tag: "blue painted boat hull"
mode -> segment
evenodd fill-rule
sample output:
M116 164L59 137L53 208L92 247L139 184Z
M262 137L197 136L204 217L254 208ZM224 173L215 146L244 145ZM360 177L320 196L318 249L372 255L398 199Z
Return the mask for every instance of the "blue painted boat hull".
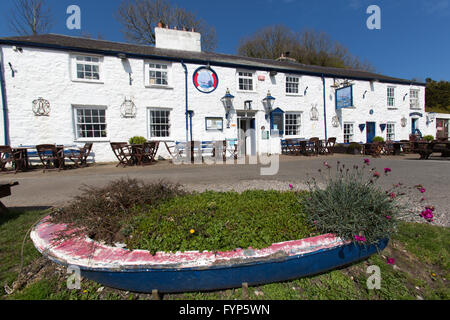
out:
M82 275L89 279L110 287L135 292L149 293L156 289L160 292L167 293L202 291L208 291L241 287L244 282L250 285L260 285L275 282L285 281L316 274L343 266L365 259L374 254L382 250L387 246L389 239L380 240L377 245L365 246L351 243L337 247L315 251L310 253L249 263L238 263L227 266L187 268L130 269L113 271L109 269L97 269L81 268Z

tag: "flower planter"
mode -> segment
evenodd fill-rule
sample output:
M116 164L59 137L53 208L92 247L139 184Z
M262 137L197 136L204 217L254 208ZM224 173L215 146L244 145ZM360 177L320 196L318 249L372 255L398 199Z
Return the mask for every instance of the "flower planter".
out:
M377 252L376 245L364 246L341 240L331 234L274 244L270 247L258 250L248 249L240 249L224 252L189 252L167 253L159 252L152 256L148 251L140 250L133 251L101 244L86 237L56 242L54 233L65 229L65 225L57 225L49 223L46 217L34 227L31 237L38 250L53 261L65 266L79 266L82 276L107 286L129 291L150 293L155 289L163 293L215 290L240 287L245 283L256 285L289 280L326 271L364 259ZM379 250L385 249L389 240L384 239L377 244Z

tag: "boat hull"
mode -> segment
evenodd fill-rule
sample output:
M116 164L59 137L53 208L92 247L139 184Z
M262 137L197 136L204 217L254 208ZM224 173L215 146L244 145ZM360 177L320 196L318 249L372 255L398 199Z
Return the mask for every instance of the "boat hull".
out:
M165 270L157 269L143 269L123 271L93 270L82 270L82 274L87 278L110 287L131 291L148 293L155 289L161 292L171 293L197 291L206 291L241 287L244 282L250 285L260 285L269 283L285 281L316 274L350 264L357 261L362 260L378 252L375 246L364 247L352 244L348 244L334 249L325 250L303 255L299 255L283 259L246 264L236 264L225 267L210 268L169 269ZM378 243L378 249L382 251L387 245L389 240L383 240Z
M54 232L62 229L64 225L53 225L43 220L32 232L31 237L37 249L53 261L63 265L79 267L82 276L106 286L129 291L148 293L157 290L162 293L169 293L218 290L241 287L244 282L250 285L258 285L295 279L320 273L362 260L385 248L390 240L386 239L381 240L375 245L365 246L342 240L329 234L316 237L275 244L267 248L258 250L250 249L237 249L233 251L213 253L211 252L159 253L152 255L147 251L134 251L102 245L86 238L56 242Z

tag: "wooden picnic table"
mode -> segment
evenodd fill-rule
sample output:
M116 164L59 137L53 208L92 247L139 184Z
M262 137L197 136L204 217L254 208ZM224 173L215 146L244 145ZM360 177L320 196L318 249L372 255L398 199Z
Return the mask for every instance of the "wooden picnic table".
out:
M450 141L441 141L435 140L430 142L426 141L417 141L413 143L414 146L412 151L419 154L420 155L420 159L427 159L432 155L430 154L440 152L442 156L449 156L450 154Z

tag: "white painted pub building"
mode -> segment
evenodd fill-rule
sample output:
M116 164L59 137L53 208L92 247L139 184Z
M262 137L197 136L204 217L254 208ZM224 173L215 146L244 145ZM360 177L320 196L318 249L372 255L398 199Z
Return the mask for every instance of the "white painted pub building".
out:
M135 45L52 34L22 37L0 38L1 54L1 93L0 144L15 146L53 143L69 145L93 142L96 162L116 161L109 142L124 142L134 136L145 136L148 140L169 141L206 141L236 139L245 146L246 154L281 153L280 139L318 137L322 139L336 137L338 143L367 142L377 136L396 141L410 138L409 134L418 130L423 134L436 134L436 116L425 113L425 84L362 71L305 65L283 58L276 60L257 59L230 55L202 52L200 33L156 27L156 46ZM243 136L238 129L255 129ZM166 156L165 147L160 147L159 155Z

